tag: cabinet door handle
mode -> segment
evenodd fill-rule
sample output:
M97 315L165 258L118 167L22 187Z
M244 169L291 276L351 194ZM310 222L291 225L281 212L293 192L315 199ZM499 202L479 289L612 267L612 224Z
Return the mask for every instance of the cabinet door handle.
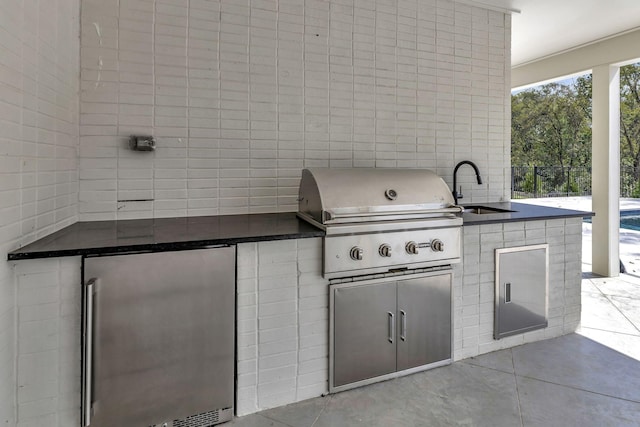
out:
M505 303L511 303L511 283L507 282L506 284L505 282Z
M92 350L93 348L93 297L95 286L98 280L97 278L91 278L85 285L85 292L83 304L84 308L84 348L83 357L84 361L83 368L83 380L82 423L85 427L90 425L91 419L92 394L93 360Z
M401 315L400 324L401 322L400 338L402 341L406 341L407 325L407 316L405 311L404 310L400 310L400 317Z
M388 321L389 319L388 328L388 340L391 344L392 343L394 342L395 332L395 322L394 315L392 312L388 312Z

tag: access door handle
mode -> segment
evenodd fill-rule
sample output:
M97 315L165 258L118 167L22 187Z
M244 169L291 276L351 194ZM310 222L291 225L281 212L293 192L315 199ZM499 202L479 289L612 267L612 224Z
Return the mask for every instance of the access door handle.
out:
M407 327L407 316L405 311L404 310L400 310L400 328L401 326L400 333L400 338L402 341L406 341Z
M93 296L98 279L92 277L85 285L85 291L83 305L84 311L83 340L84 338L83 365L83 383L82 420L83 426L88 427L91 422L92 394L93 362L93 356L92 352L93 348Z
M393 344L395 337L395 320L394 315L392 312L388 312L388 341Z

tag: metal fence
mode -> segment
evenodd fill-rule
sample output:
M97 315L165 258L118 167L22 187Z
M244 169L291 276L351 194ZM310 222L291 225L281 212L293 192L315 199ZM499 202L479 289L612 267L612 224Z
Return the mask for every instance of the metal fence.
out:
M591 167L532 166L511 166L511 199L531 198L579 196L591 195ZM640 198L640 169L631 167L620 167L620 196Z

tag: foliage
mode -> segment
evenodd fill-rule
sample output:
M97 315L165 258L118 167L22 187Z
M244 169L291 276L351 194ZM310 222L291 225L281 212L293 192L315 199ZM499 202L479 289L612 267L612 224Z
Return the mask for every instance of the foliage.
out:
M531 170L527 172L524 179L522 183L522 190L528 193L533 193L535 188L534 181L534 172L532 168Z
M633 198L640 198L640 181L638 182L637 182L632 191L631 196Z
M591 75L578 77L573 85L553 83L541 86L512 95L512 165L550 165L566 167L589 165L591 161Z
M637 184L640 172L640 64L629 65L621 68L620 72L621 94L621 101L620 108L621 116L620 131L621 151L620 153L622 166L629 166L634 168L634 178Z
M512 166L553 166L568 167L591 166L591 125L592 109L591 102L592 80L590 74L576 78L569 84L550 83L512 95ZM640 197L640 63L620 67L620 153L621 167L631 172L623 174L622 185ZM526 187L533 187L533 177L527 176L524 183ZM548 176L545 181L557 181L563 178ZM573 189L574 183L568 185Z

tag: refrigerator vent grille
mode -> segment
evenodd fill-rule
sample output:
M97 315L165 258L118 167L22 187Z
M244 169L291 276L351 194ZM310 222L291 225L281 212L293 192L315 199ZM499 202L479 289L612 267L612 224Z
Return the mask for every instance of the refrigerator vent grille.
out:
M231 418L232 410L230 407L225 409L220 409L190 416L184 419L173 421L173 427L209 427L219 423L229 421Z

